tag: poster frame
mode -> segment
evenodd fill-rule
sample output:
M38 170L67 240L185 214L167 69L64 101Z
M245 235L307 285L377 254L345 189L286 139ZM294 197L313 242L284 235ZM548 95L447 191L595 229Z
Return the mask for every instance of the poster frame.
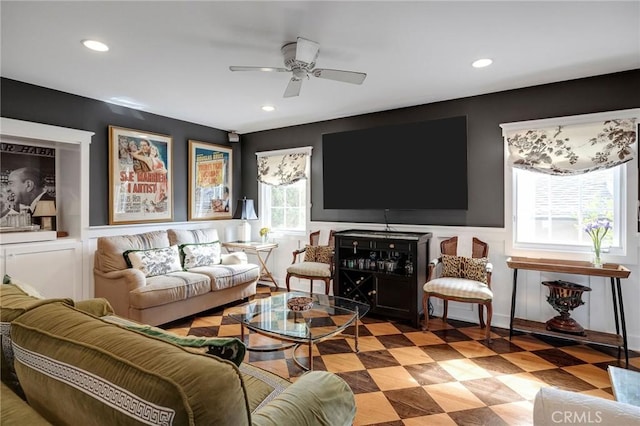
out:
M233 151L231 147L193 140L189 140L189 164L188 177L189 181L188 204L188 221L209 220L223 220L232 218L232 202L234 193L233 182ZM215 166L220 169L220 174L207 177L207 179L219 179L219 183L203 185L203 177L206 172L205 165L222 161L221 165Z
M172 178L173 156L172 137L167 135L109 125L109 225L160 222L173 222L173 189ZM158 156L153 158L148 154L152 151L152 146L158 149ZM143 148L143 140L147 140L148 153ZM136 149L131 149L134 142Z

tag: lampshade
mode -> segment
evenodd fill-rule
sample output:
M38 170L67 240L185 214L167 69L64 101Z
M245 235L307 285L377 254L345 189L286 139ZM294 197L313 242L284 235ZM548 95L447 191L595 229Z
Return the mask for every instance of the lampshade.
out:
M258 219L258 218L255 212L254 205L254 200L245 198L238 200L234 214L232 219L254 220Z
M32 216L35 217L47 217L56 216L55 201L51 200L42 200L37 202L35 210Z

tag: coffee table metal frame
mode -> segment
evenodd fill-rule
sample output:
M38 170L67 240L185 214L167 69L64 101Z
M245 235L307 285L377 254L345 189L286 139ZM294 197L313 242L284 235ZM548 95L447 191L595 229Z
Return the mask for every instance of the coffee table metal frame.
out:
M293 347L293 361L304 370L313 370L313 344L340 335L354 338L355 352L359 352L358 339L358 321L369 311L369 305L349 299L335 296L297 292L282 292L266 298L259 299L234 307L228 317L241 324L241 339L244 343L245 328L261 335L274 338L284 342L279 345L255 346L247 346L247 350L258 352L268 352L287 349ZM290 298L303 296L313 298L313 305L310 311L298 312L292 311L287 308L287 302ZM311 326L314 318L323 318L337 316L350 316L343 324L332 327L318 327L316 333ZM309 355L309 361L308 366L303 365L296 357L296 350L303 345L308 347ZM353 323L356 329L353 335L346 334L342 332Z

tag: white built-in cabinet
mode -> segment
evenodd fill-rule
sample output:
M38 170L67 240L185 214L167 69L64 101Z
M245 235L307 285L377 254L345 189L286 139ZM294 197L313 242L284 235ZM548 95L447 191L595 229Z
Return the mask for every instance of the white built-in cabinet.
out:
M36 241L32 232L0 234L0 276L7 274L34 287L45 297L70 297L78 300L89 297L89 292L84 283L90 283L90 269L84 253L88 246L89 210L89 149L93 132L35 123L0 117L0 142L56 148L56 201L58 230L68 231L68 236L45 241Z

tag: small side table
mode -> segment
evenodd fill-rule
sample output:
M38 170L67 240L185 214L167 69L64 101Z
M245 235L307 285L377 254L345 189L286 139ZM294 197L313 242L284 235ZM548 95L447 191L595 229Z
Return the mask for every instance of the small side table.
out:
M239 251L255 254L257 257L261 267L260 276L260 280L270 281L275 285L276 289L280 289L275 279L267 266L267 262L273 250L278 247L278 243L256 242L244 242L236 241L234 242L224 242L222 245L228 253Z

